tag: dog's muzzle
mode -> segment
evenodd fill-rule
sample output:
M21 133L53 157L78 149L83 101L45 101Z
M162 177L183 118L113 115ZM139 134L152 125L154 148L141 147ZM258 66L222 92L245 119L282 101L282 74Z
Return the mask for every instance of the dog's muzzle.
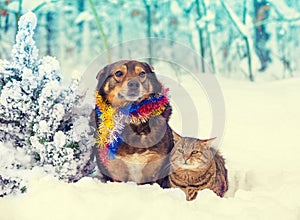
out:
M126 99L129 101L136 101L140 96L140 83L137 79L133 79L129 81L128 80L127 86L128 90L126 95Z
M133 91L138 90L139 90L140 86L140 82L136 79L131 79L133 80L128 81L127 85L128 89Z
M131 80L127 82L126 89L125 89L118 94L119 98L122 98L126 100L127 101L134 102L141 98L142 97L141 92L141 86L140 82L136 79L131 79Z

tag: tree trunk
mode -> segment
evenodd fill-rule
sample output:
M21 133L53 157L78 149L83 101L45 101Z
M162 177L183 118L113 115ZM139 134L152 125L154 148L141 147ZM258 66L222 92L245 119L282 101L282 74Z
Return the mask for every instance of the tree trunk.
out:
M247 9L247 0L243 0L243 23L246 24Z
M50 56L54 55L53 54L52 48L51 47L51 43L54 38L53 37L53 32L52 27L53 29L53 23L54 17L53 12L49 12L51 11L47 12L46 17L46 54Z
M209 50L210 59L211 63L211 67L214 74L216 72L215 67L214 57L213 53L213 49L211 41L210 32L209 32L207 24L205 24L205 29L207 41L208 46ZM207 10L206 5L204 0L201 0L202 2L203 13L205 17L207 14Z
M118 38L118 44L121 45L123 41L123 30L122 21L120 20L118 20L117 28ZM123 57L123 51L122 47L119 47L119 56L120 58Z
M250 46L250 44L248 39L249 38L244 36L244 40L246 45L247 55L248 61L248 65L249 77L250 81L254 81L252 66L252 56ZM247 0L244 0L243 3L243 24L246 25L247 8Z
M205 50L203 34L203 29L198 26L200 25L197 25L197 29L199 38L199 45L200 49L201 61L202 72L204 73L205 71L205 64L204 60L205 56ZM203 16L202 11L201 13L201 8L199 0L196 0L196 4L197 10L198 19L201 20Z
M80 39L82 38L82 34L84 27L84 22L80 22L78 25L79 31L79 36L80 34L78 41L78 45L80 50L82 46L82 41ZM78 10L78 14L82 13L83 11L84 13L85 7L85 1L83 0L78 0L78 6L77 4Z
M19 4L18 11L15 15L15 19L16 25L15 26L16 30L15 31L15 35L17 35L18 27L18 22L22 14L22 8L23 0L19 0Z
M144 6L145 4L146 12L147 29L147 35L146 35L148 39L148 50L149 56L148 61L151 66L152 64L152 45L151 41L152 33L152 22L151 9L151 5L146 1L148 0L143 0Z
M259 59L261 63L261 67L258 71L264 71L267 67L269 62L271 61L269 49L266 48L266 44L270 36L270 34L266 32L266 24L262 24L258 26L255 26L255 49ZM261 22L267 19L269 10L270 10L270 6L268 4L267 0L263 0L259 2L257 1L259 0L253 0L254 7L255 13L255 21L256 23Z

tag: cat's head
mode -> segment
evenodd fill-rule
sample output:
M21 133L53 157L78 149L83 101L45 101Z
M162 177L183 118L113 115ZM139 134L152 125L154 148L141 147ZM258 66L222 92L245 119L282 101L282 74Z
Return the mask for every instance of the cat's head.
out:
M192 170L195 169L199 169L207 167L213 158L213 154L209 148L211 143L215 138L207 139L203 140L194 138L186 137L179 137L175 142L175 144L173 150L172 150L170 159L171 165L174 169L188 169Z

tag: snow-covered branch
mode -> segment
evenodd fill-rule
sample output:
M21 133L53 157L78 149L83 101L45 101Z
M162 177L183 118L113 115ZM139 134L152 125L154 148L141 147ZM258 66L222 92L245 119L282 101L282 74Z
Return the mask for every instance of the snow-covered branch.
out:
M234 12L234 11L226 5L228 4L223 1L219 1L221 2L221 4L225 10L233 24L234 24L239 33L244 37L250 36L249 35L248 30L245 24L242 23L238 17Z

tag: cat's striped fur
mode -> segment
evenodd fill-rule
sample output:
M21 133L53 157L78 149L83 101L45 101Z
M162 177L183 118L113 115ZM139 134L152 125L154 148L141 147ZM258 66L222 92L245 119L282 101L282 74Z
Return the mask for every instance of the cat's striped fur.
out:
M188 201L195 199L197 195L198 191L205 189L212 189L218 196L223 197L228 188L227 171L225 167L225 161L219 152L210 147L210 142L214 139L202 140L185 137L180 137L176 143L171 153L170 160L171 168L171 172L169 176L169 183L171 187L179 188L185 192Z

